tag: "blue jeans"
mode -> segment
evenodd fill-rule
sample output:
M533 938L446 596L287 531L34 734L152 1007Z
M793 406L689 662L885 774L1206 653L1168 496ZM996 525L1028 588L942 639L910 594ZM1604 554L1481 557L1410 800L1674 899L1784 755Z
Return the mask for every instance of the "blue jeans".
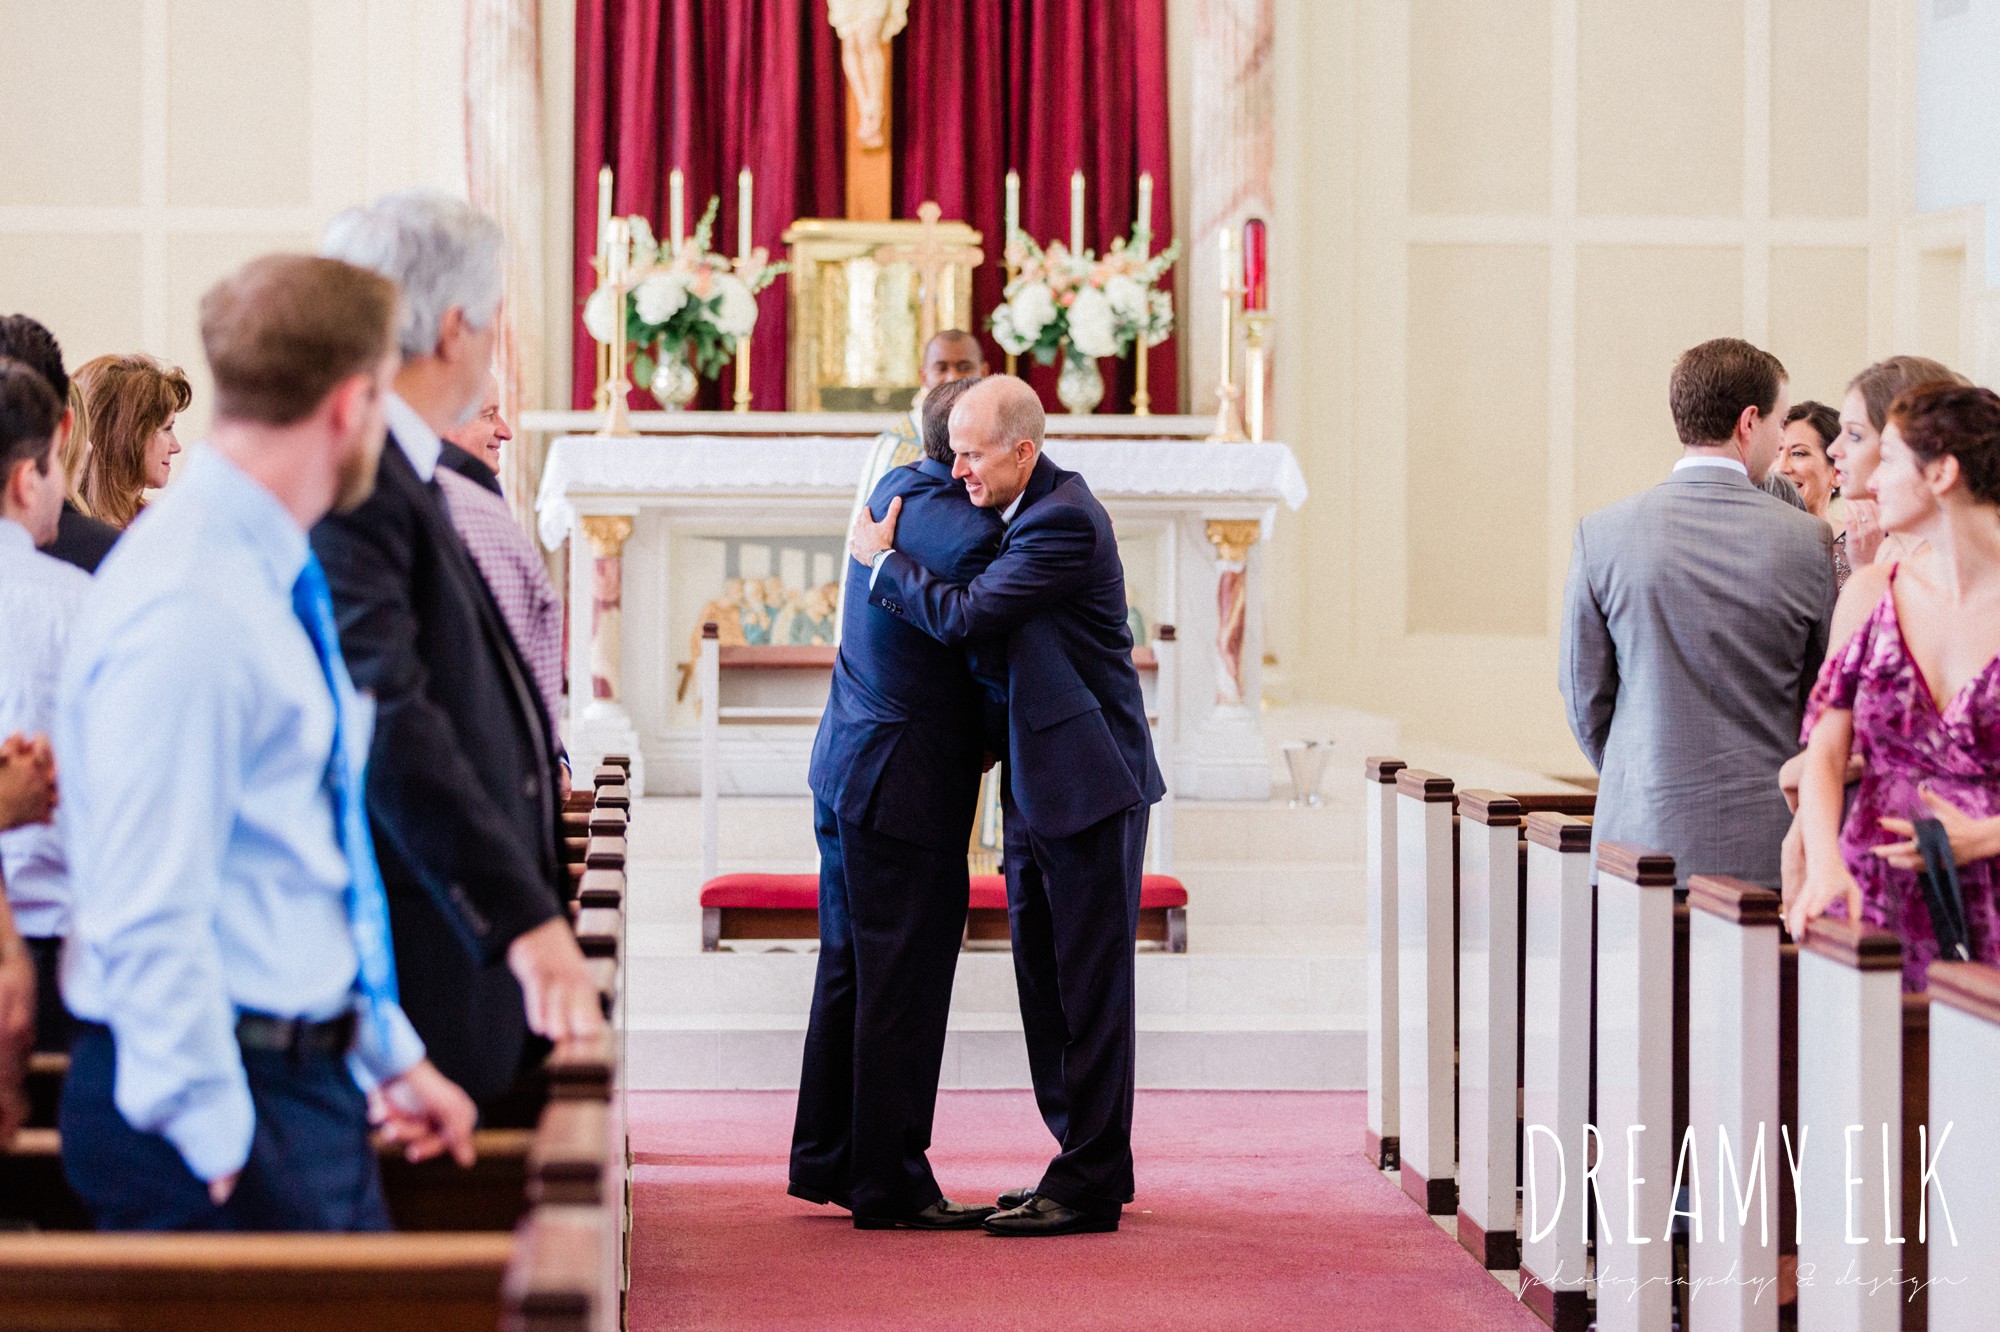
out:
M176 1149L163 1135L133 1129L113 1102L116 1049L108 1027L79 1020L58 1120L66 1176L101 1230L379 1231L390 1230L376 1158L370 1141L365 1099L340 1056L241 1051L256 1114L250 1156L229 1201L219 1208Z

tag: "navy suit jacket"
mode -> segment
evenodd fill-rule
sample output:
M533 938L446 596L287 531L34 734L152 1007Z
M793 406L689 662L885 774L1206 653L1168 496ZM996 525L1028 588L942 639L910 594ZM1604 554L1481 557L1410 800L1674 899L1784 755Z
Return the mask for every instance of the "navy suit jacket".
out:
M814 794L847 821L898 839L946 851L963 850L969 839L986 743L982 723L983 690L975 682L964 653L868 605L869 569L850 558L840 646L828 702L814 745L808 779ZM989 564L1000 549L1003 526L994 512L974 507L946 466L928 459L889 470L869 500L870 513L882 516L892 498L902 497L897 540L910 554L959 581L969 581Z
M882 560L870 597L870 603L948 645L1005 637L1009 784L1029 830L1042 837L1068 837L1118 812L1159 800L1166 790L1153 753L1128 626L1123 570L1110 519L1083 479L1040 456L995 560L970 581L931 564L898 537L898 549Z

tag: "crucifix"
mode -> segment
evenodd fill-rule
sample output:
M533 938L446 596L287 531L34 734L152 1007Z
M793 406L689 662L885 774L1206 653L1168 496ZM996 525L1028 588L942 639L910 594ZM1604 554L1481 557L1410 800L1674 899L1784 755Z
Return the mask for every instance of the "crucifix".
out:
M847 92L846 215L850 220L880 221L890 219L893 187L891 150L886 131L892 114L891 42L906 27L909 0L826 0L827 17L839 37Z
M884 245L875 250L875 261L884 264L907 264L917 272L920 284L919 329L919 349L926 347L938 330L938 299L946 269L960 265L969 271L983 262L984 252L979 246L956 246L939 243L936 233L942 210L936 202L926 201L917 209L923 233L917 244Z

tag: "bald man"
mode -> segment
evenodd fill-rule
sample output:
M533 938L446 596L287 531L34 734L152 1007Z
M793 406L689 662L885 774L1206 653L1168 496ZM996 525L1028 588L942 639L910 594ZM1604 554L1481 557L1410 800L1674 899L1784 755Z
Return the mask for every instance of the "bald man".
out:
M949 419L954 472L972 505L998 513L1005 525L997 557L970 580L923 564L895 546L901 500L891 499L880 522L864 513L849 542L852 557L870 568L869 605L949 645L1004 642L1005 711L1004 853L1017 984L1038 1107L1061 1149L1035 1188L1001 1196L1002 1210L984 1221L993 1234L1024 1237L1115 1230L1134 1189L1131 1138L1135 1056L1134 943L1149 808L1165 791L1153 752L1130 637L1122 565L1109 516L1081 478L1043 457L1043 411L1035 392L1016 377L985 378L959 398Z
M915 464L923 455L923 404L929 392L944 383L984 376L988 370L983 350L976 337L967 331L952 329L936 333L925 346L920 374L920 387L905 419L877 437L861 476L850 513L850 531L885 475L893 468Z

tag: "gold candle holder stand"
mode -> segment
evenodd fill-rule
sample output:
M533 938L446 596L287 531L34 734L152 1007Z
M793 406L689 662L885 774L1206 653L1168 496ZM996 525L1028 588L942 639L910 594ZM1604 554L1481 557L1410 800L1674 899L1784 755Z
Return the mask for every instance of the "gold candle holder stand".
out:
M1269 311L1244 311L1245 341L1245 375L1244 396L1247 431L1250 442L1261 442L1265 439L1266 365L1265 334L1270 322Z
M632 386L628 377L628 356L625 303L630 287L631 228L628 219L613 218L609 246L610 258L603 281L613 294L614 335L610 347L610 375L604 387L606 397L605 420L597 434L603 437L632 435L628 397Z
M1132 414L1137 417L1150 417L1150 394L1148 388L1149 354L1151 349L1142 331L1135 339L1134 387L1132 397Z
M733 400L733 410L745 414L751 410L752 397L751 378L751 358L752 335L746 334L738 338L734 369Z

